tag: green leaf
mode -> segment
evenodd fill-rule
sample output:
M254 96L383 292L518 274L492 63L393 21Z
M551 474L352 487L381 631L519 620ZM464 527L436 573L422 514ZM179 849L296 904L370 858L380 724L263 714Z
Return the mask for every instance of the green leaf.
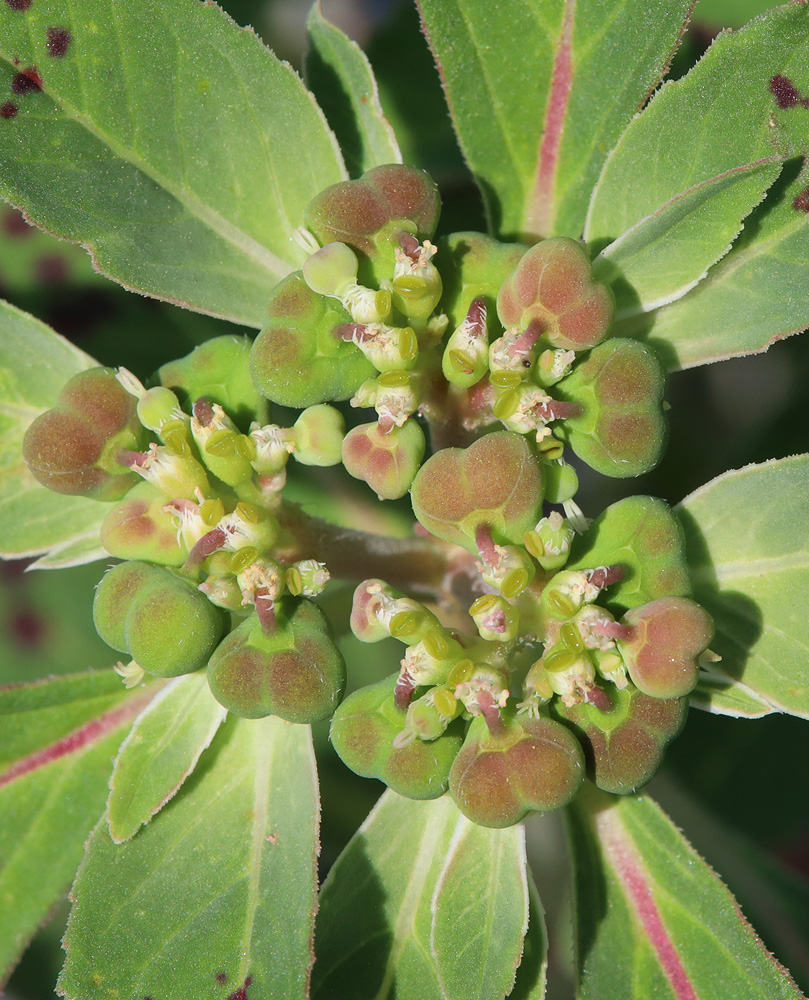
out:
M607 997L646 1000L650 997L675 1000L715 997L732 1000L801 1000L801 995L786 973L771 956L744 917L730 892L651 799L641 796L618 799L593 795L588 811L580 798L569 819L575 878L578 997L582 1000L603 1000Z
M129 696L120 679L112 670L71 675L20 685L12 685L0 688L0 721L3 737L0 747L0 780L12 780L9 776L30 768L37 754L52 754L69 751L71 743L92 738L93 719L115 712Z
M786 159L809 152L809 116L798 100L791 104L788 87L809 88L809 11L804 4L792 4L767 12L740 31L720 35L700 62L682 80L664 85L647 107L629 126L605 164L589 209L586 236L600 247L695 186L773 155ZM616 334L648 337L673 369L762 349L775 339L804 328L809 320L802 281L809 254L806 220L808 176L797 180L791 167L766 201L748 219L736 246L689 295L644 318L636 313L651 304L624 302ZM747 182L735 185L722 226L713 226L708 214L700 224L701 236L694 255L693 278L698 278L727 248L728 238L759 199L752 174ZM756 174L763 183L773 168L769 166Z
M721 671L738 680L778 710L809 718L809 664L806 653L809 636L809 620L806 613L806 595L809 584L809 455L800 455L728 472L686 497L678 509L685 532L695 598L713 616L717 632L711 648L722 656Z
M276 59L251 30L239 28L216 4L180 0L88 0L72 15L60 10L58 23L71 33L69 46L61 59L48 56L47 31L56 16L48 4L34 4L22 14L7 4L0 8L0 81L5 92L20 67L36 66L42 80L42 91L31 90L17 99L18 114L0 122L0 192L45 228L88 247L99 270L130 288L248 325L261 327L267 295L280 278L300 264L302 253L291 238L307 203L322 189L345 178L338 147L314 101L290 67Z
M780 864L771 853L733 827L720 820L704 797L696 799L685 786L665 779L656 783L656 794L676 825L688 830L689 838L697 851L717 870L762 938L765 945L790 972L804 991L809 987L809 952L805 946L809 936L809 881L795 868Z
M64 996L78 1000L155 997L164 1000L214 1000L252 986L251 996L305 1000L307 989L315 897L315 862L317 847L317 789L309 729L271 717L260 720L227 720L203 760L172 802L132 840L117 846L111 839L105 815L91 837L72 892L74 903L64 943L67 959L57 987Z
M3 759L0 765L0 896L0 987L13 967L22 950L70 884L82 854L84 843L104 806L113 757L130 722L152 694L125 691L115 675L116 689L114 697L109 691L109 676L101 673L0 690L0 713L4 735Z
M307 84L318 101L337 137L350 175L355 178L377 165L403 162L394 132L381 107L377 85L369 61L358 45L324 17L319 0L312 8L307 23L309 46L305 64Z
M548 943L544 909L541 902L530 869L527 873L529 894L528 927L524 941L522 957L517 973L514 988L508 996L510 1000L545 1000L547 980L548 956Z
M409 800L387 791L334 865L323 887L316 931L316 962L313 974L313 996L317 999L351 996L353 1000L416 997L420 1000L500 1000L514 985L527 925L526 962L517 974L515 997L527 1000L540 996L544 983L545 941L541 905L532 897L530 915L522 826L497 831L476 826L461 815L449 796L425 802Z
M692 6L690 0L648 0L644 4L610 0L508 0L494 5L484 0L420 0L419 4L426 31L445 83L448 102L464 154L481 188L492 233L515 237L580 236L590 193L609 149L662 77Z
M499 1000L511 992L522 955L529 917L524 834L522 825L497 830L481 827L461 817L456 826L432 900L433 913L430 944L445 1000Z
M39 413L53 406L66 381L78 372L94 366L94 360L35 318L0 300L0 461L0 521L3 525L0 558L26 557L57 549L71 552L58 565L73 565L99 558L104 554L97 542L98 528L111 504L85 498L57 494L38 484L22 461L22 439L27 428Z
M175 679L166 686L134 723L117 756L110 783L110 794L108 808L110 832L116 844L128 840L165 805L195 768L202 753L210 744L227 712L211 695L205 672L201 671Z
M621 332L648 340L672 372L736 356L764 351L773 343L800 332L809 327L809 298L805 293L806 266L809 261L809 219L802 207L809 191L809 168L798 173L797 162L788 164L762 204L748 219L744 230L731 251L709 271L708 276L685 297L655 312L621 323Z
M453 833L462 817L448 795L432 801L412 801L387 790L331 869L322 889L316 931L312 994L315 1000L349 997L355 1000L392 1000L396 997L443 1000L434 959L430 951L431 916L430 903Z
M616 322L632 314L649 311L680 298L706 276L711 265L727 253L741 228L742 220L762 198L782 168L777 157L769 157L753 163L744 164L702 181L675 195L651 213L638 221L602 251L593 263L593 272L599 280L612 284L616 299Z
M773 705L749 687L725 672L721 662L708 666L702 665L697 686L689 698L691 706L716 714L739 718L759 718L777 711Z

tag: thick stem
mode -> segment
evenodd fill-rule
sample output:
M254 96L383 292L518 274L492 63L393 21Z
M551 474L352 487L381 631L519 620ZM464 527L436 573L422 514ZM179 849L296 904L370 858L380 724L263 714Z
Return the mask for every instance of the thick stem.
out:
M340 527L310 516L294 505L285 502L278 513L280 523L292 540L292 551L284 553L284 557L296 561L313 558L324 563L333 577L358 582L370 578L381 578L393 586L415 594L437 597L441 595L444 578L451 566L452 548L434 539L398 539Z

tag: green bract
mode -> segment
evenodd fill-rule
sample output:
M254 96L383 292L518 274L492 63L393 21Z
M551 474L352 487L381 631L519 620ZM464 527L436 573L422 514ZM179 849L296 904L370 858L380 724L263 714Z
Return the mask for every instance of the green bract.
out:
M190 584L167 569L136 561L121 563L106 574L97 588L93 609L94 620L100 636L112 647L129 654L145 671L160 677L172 677L192 672L205 666L220 639L225 627L225 615Z
M336 331L338 326L350 322L350 317L338 302L313 292L305 281L301 272L294 272L277 285L269 301L267 321L253 345L250 357L250 368L255 385L263 395L275 402L294 407L305 407L329 401L347 399L375 371L356 346L341 340Z

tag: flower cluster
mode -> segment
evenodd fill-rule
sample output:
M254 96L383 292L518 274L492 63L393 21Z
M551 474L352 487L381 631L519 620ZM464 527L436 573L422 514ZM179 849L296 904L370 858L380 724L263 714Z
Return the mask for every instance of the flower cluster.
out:
M331 741L348 766L414 798L429 798L449 790L466 816L499 827L571 801L587 773L604 790L629 792L652 776L667 743L679 730L712 635L711 618L687 596L689 587L679 528L664 503L636 497L612 506L591 527L574 501L579 482L566 448L602 474L633 477L655 466L664 444L663 373L653 353L639 341L608 337L614 304L608 287L594 280L585 248L573 240L556 237L530 247L463 232L433 241L441 205L435 185L422 171L391 164L327 189L310 204L297 235L308 254L302 269L282 279L271 294L265 326L256 339L219 337L159 371L148 388L126 370L94 369L72 378L55 407L32 424L23 447L30 470L49 488L115 502L101 527L103 547L118 560L97 589L94 611L98 633L132 661L118 666L127 684L137 684L145 671L164 678L206 667L212 693L227 709L248 718L272 714L301 723L333 716ZM307 465L342 465L384 500L410 495L419 527L445 565L444 579L425 603L375 577L361 583L354 596L350 627L366 643L392 635L407 646L398 673L342 698L347 674L328 622L315 602L333 571L282 498L289 458ZM268 422L267 400L303 411L289 428ZM374 419L345 429L344 403L374 411Z

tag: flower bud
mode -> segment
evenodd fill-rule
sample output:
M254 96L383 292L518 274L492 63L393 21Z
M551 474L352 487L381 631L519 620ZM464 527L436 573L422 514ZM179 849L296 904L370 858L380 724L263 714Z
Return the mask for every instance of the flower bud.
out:
M526 532L522 539L527 550L539 563L541 567L547 571L557 570L566 563L575 534L573 527L555 510L546 518L541 518L533 530Z
M323 404L320 404L306 408L293 425L294 454L296 461L309 466L332 466L340 463L342 443L345 433L345 426L342 414L333 407Z

